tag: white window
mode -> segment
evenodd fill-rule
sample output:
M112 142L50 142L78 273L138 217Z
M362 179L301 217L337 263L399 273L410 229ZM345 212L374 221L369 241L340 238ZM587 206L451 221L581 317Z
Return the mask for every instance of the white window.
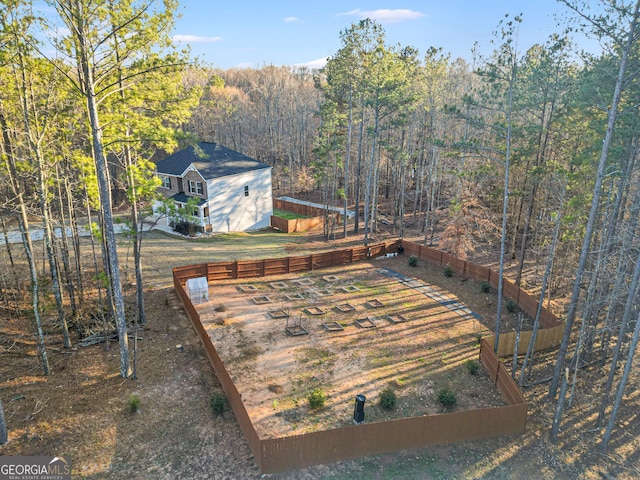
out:
M203 193L203 186L202 182L192 181L190 179L189 184L189 193L200 195L204 194Z
M171 178L168 176L160 176L160 179L162 183L161 186L162 188L171 189Z
M247 197L249 196L249 187L248 185L244 187L244 196Z

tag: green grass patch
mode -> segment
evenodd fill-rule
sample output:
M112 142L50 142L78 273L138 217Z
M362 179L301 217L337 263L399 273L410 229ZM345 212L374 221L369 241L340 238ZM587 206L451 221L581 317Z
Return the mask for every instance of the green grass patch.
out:
M273 215L279 217L283 218L287 220L290 220L302 218L311 218L308 216L304 215L279 209L274 209L273 211Z

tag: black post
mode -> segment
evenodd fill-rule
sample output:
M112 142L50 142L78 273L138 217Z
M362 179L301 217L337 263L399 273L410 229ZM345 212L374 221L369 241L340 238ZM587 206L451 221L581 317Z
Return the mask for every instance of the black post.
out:
M356 395L355 400L356 400L353 417L353 422L356 424L360 424L364 422L364 406L366 399L365 395Z

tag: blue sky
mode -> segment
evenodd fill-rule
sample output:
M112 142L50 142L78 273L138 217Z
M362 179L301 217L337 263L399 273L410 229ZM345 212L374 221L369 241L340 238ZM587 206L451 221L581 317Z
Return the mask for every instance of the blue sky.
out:
M491 52L492 33L505 15L523 14L523 22L520 27L519 46L522 52L535 43L544 43L550 33L557 32L555 15L566 13L567 9L553 0L407 0L403 1L331 0L318 1L314 0L230 0L222 1L200 0L181 0L179 10L182 16L177 22L173 35L176 45L189 45L193 54L215 67L223 68L240 67L259 67L263 65L290 65L309 64L315 66L325 58L336 53L341 48L339 32L365 17L374 18L385 27L388 44L412 45L423 55L430 46L441 47L454 58L461 57L471 62L473 45L477 41L484 53Z

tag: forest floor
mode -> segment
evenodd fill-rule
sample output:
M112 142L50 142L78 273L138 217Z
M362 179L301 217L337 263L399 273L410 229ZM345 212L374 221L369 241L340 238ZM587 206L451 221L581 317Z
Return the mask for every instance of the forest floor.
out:
M137 380L118 378L118 347L113 342L109 351L102 345L65 350L53 323L47 323L47 346L53 373L47 378L41 374L28 319L16 318L9 312L0 312L0 390L9 429L9 443L0 448L0 455L58 455L72 459L74 478L109 479L261 479L447 479L451 478L516 479L598 479L603 478L630 479L640 477L640 397L638 365L634 370L607 454L596 449L601 431L593 431L594 415L599 399L595 388L605 371L594 365L582 373L582 381L595 387L575 397L573 406L565 412L558 443L550 443L548 434L555 404L544 399L548 386L544 383L523 391L531 406L525 435L410 450L265 476L260 474L233 414L229 410L214 416L208 402L221 388L171 285L171 267L205 261L286 256L362 243L360 238L325 243L319 235L287 235L271 232L248 235L226 235L196 240L177 239L157 232L149 232L143 244L148 322L138 336ZM460 278L448 278L424 264L405 272L454 293L468 306L485 317L487 329L492 330L490 311L496 306L491 298L479 293L477 285ZM554 351L541 356L536 378L544 378L552 364ZM136 414L130 411L128 401L132 393L142 400ZM128 250L123 243L120 251L124 260Z

